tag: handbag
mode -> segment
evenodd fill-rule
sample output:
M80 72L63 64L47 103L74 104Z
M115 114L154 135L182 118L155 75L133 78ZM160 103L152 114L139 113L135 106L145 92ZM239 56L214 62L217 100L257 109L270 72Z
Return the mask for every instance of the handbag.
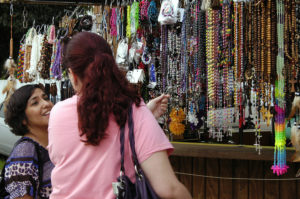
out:
M39 168L38 172L39 176L39 179L42 179L43 173L43 169L39 169L44 165L42 165L40 160L41 157L38 144L37 143L32 141L31 139L23 138L24 139L19 139L15 144L15 146L24 141L28 141L32 142L35 146L35 148L38 158L38 164ZM5 170L5 165L3 165L3 168L1 172L0 185L0 199L1 199L8 197L9 199L9 193L6 191L5 186L5 180L4 176ZM40 193L40 187L41 189L40 185L37 190L38 192L38 196Z
M129 136L130 146L132 153L132 158L134 165L136 182L132 183L128 176L126 176L124 165L124 138L125 132L124 134L125 125L120 128L120 142L121 146L120 150L121 154L121 162L120 175L117 179L117 183L113 183L113 188L117 199L157 199L159 198L151 186L142 169L137 158L135 147L135 143L133 129L134 131L134 125L132 117L132 107L129 109L128 116Z

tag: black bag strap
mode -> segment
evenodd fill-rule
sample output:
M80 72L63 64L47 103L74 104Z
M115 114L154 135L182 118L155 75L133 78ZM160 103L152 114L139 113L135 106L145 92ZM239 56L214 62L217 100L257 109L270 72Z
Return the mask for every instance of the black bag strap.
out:
M0 187L0 198L5 198L3 197L10 195L6 192L5 187L4 175L5 169L5 165L4 165L2 170L1 172Z
M43 166L40 152L38 143L37 143L31 139L24 137L20 139L15 143L14 147L24 141L28 141L34 144L38 159L38 169L39 181L40 181L37 192L39 196L40 192L41 186L41 183L43 179ZM5 167L6 164L5 163L1 172L0 187L0 196L3 197L9 195L5 190L5 181L4 177Z
M140 165L136 154L135 147L134 130L134 124L132 116L132 106L130 106L128 113L128 120L129 136L130 146L132 153L132 158L136 171L136 172L140 169ZM122 171L125 175L124 160L124 149L125 131L125 125L120 128L120 140L121 148L120 146L121 158L121 173Z

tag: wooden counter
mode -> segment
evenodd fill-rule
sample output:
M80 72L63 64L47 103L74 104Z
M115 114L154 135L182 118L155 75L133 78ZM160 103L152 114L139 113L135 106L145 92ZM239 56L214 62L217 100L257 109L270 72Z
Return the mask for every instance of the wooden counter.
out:
M258 154L258 151L255 150L255 146L247 145L241 145L219 144L196 143L182 142L171 142L175 149L172 155L176 156L187 157L193 157L212 158L229 159L252 160L270 160L270 161L274 160L274 146L262 146L261 155ZM293 147L287 147L286 149L287 161L291 161L291 158L295 150Z
M175 149L170 158L171 163L176 174L179 180L185 185L192 195L194 199L292 199L300 199L300 178L296 178L295 175L300 167L300 163L295 163L290 161L294 152L294 148L287 148L287 164L289 168L287 173L281 176L275 175L271 169L273 163L274 151L274 147L263 146L261 156L255 151L255 146L247 145L212 144L202 143L178 142L172 142Z

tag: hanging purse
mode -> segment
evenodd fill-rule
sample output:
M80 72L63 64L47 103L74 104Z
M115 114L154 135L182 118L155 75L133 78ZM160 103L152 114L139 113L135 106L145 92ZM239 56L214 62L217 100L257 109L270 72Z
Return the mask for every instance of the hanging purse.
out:
M158 18L158 22L162 23L160 24L163 25L170 24L174 24L177 22L178 8L179 1L177 0L163 0L163 2L161 4L160 12Z
M130 146L132 153L132 159L134 164L136 181L135 183L132 183L128 176L126 176L124 165L124 138L125 140L124 125L120 129L121 135L120 133L121 153L121 162L120 177L118 177L117 182L113 182L113 189L117 199L157 199L159 198L151 186L149 182L141 168L135 151L135 143L133 129L134 129L134 125L132 117L132 107L130 107L128 115L129 136Z

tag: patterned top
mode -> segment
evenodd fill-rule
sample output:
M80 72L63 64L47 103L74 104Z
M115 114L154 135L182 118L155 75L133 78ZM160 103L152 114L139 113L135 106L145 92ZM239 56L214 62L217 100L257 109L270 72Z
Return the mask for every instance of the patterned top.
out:
M6 162L5 169L5 178L6 190L10 195L9 199L13 199L19 197L21 197L27 194L37 199L48 199L52 190L51 179L51 172L54 167L52 163L49 158L48 151L30 138L26 137L22 137L14 147L9 157ZM41 184L40 193L38 197L37 191L40 183ZM43 168L42 172L43 173L39 173L39 167ZM39 177L42 174L42 183ZM37 154L36 146L38 148L39 154Z

